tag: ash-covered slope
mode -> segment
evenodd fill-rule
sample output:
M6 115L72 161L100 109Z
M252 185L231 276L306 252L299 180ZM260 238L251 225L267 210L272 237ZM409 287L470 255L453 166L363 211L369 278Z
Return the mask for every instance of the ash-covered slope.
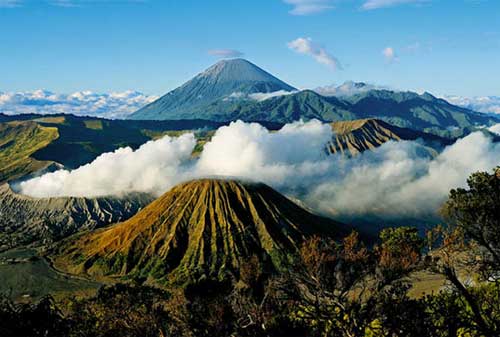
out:
M251 183L232 180L204 179L178 185L129 220L109 228L68 238L56 249L54 261L56 267L67 272L94 276L137 277L164 282L170 281L183 283L206 277L222 279L229 275L237 278L240 266L253 256L257 257L264 269L277 270L282 268L304 239L315 234L339 238L348 233L349 228L332 220L314 215L302 208L271 188L261 183Z
M341 153L349 156L358 154L367 150L371 150L389 141L412 140L420 139L424 145L434 149L439 150L452 143L453 140L448 139L416 130L398 127L377 119L361 119L359 120L335 122L331 124L334 132L334 139L328 145L329 151L334 154Z
M2 184L0 188L0 251L22 244L26 244L36 241L50 242L70 235L82 230L93 229L128 219L153 200L151 195L139 193L131 194L121 198L115 197L87 198L66 197L62 198L33 198L15 193L8 184Z
M179 119L201 118L214 119L202 114L205 107L210 104L228 97L233 94L269 93L282 90L287 91L297 90L245 59L234 59L220 61L181 86L134 113L129 118L134 119L152 120Z

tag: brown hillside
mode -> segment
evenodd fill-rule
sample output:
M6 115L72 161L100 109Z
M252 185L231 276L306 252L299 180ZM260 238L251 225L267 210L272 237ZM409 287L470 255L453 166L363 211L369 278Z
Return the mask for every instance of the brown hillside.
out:
M328 146L330 153L334 154L339 153L347 155L356 155L367 150L371 150L389 141L411 140L422 139L425 144L433 148L439 148L449 143L450 141L440 137L415 130L397 127L380 120L374 119L359 119L361 120L342 121L331 123L334 134L334 138Z
M278 269L285 265L290 255L306 237L316 234L340 237L347 234L348 228L332 220L311 214L268 186L260 183L252 183L230 180L204 179L189 182L176 186L129 220L109 228L82 235L64 243L58 248L54 260L56 267L75 274L86 274L94 276L141 277L152 280L185 282L206 277L222 279L229 274L237 278L239 267L256 255L264 268Z

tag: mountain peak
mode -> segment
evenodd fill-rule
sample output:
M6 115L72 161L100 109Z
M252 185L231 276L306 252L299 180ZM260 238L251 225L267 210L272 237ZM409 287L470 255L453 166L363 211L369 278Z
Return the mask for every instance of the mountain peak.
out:
M244 59L236 58L237 59L222 60L213 65L176 89L170 92L131 115L131 119L156 119L160 120L171 119L195 119L200 118L215 120L214 116L204 117L204 112L209 105L225 98L234 93L250 94L259 93L269 93L279 91L295 91L296 89L252 63Z
M217 83L232 82L243 83L247 82L252 83L270 83L277 84L285 90L291 91L295 89L290 86L246 59L239 58L231 59L222 60L213 65L194 78L207 78Z

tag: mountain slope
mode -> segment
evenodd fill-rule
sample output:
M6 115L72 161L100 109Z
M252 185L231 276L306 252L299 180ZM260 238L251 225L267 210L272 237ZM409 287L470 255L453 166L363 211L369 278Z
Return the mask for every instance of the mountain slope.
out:
M205 117L217 120L235 120L239 119L245 121L271 121L285 123L296 121L300 119L308 120L315 119L326 121L345 120L356 119L356 115L349 111L349 105L344 103L336 98L330 98L324 97L310 90L306 90L292 94L274 97L261 101L256 101L251 99L227 101L228 100L220 100L205 107L202 113Z
M205 118L195 113L202 111L205 106L234 94L268 93L282 90L287 91L297 90L248 61L242 59L222 60L196 76L191 80L134 113L129 117L132 119L155 119L159 120L170 119L189 119L193 116L198 116L195 118ZM212 120L218 119L208 118Z
M148 278L152 280L184 282L206 277L222 279L230 275L238 278L239 267L255 255L262 265L270 269L280 269L305 238L313 234L328 235L339 237L347 234L348 228L332 220L311 214L264 184L229 180L203 179L178 185L129 220L113 227L69 239L58 248L54 260L56 267L75 274L87 274L95 276L123 276Z
M335 122L331 124L334 132L334 139L328 145L330 153L334 154L339 153L349 155L356 155L362 152L373 149L389 141L412 140L421 139L426 146L439 150L445 146L451 144L452 140L411 129L396 127L381 120L373 119L360 119L362 120L345 121Z
M7 123L0 123L0 183L4 182L10 179L15 179L44 168L50 165L52 161L38 161L31 156L37 151L45 147L59 137L57 128L42 126L34 122L9 122Z
M151 202L153 198L146 194L136 193L125 196L121 198L115 197L87 198L33 198L15 193L8 184L2 184L0 188L0 250L21 244L25 244L40 240L49 241L60 239L81 230L92 229L127 219L138 212L141 208Z
M494 120L492 117L453 105L442 99L437 98L428 93L420 95L412 92L397 92L386 90L373 90L359 94L346 98L345 101L351 104L350 110L360 118L379 118L397 126L404 127L433 132L455 128L463 128L491 124Z

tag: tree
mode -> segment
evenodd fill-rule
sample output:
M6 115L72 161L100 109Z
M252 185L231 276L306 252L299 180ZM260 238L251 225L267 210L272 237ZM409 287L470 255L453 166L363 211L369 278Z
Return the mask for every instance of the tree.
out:
M443 214L449 221L454 226L462 230L466 237L473 240L482 248L487 252L484 263L488 263L491 267L497 270L500 269L500 166L491 174L484 172L478 172L471 175L467 181L468 189L460 188L451 190L448 200L443 208Z
M500 334L500 305L499 300L500 280L499 276L500 268L500 167L497 167L492 174L485 172L476 172L467 179L468 189L460 188L451 190L448 200L443 207L442 212L448 222L448 227L441 226L434 229L432 234L428 235L438 245L432 254L434 258L433 269L444 275L461 298L466 304L465 311L470 313L470 331L477 331L484 336L492 336ZM474 287L460 279L460 270L466 270L469 274L478 276L479 283ZM493 284L483 284L484 282Z
M385 323L395 322L394 318L383 313L393 298L397 298L402 303L407 299L406 295L408 288L403 278L416 268L419 264L423 242L415 229L405 227L396 229L388 229L382 232L380 245L370 251L360 240L359 235L355 232L345 238L341 244L325 239L315 237L305 242L300 250L296 265L285 277L286 281L282 285L283 292L295 303L295 310L292 314L292 320L307 325L317 336L343 336L347 337L362 336L369 332L373 336L389 336L393 332L384 328ZM403 318L398 322L405 322ZM416 329L405 329L409 331Z

